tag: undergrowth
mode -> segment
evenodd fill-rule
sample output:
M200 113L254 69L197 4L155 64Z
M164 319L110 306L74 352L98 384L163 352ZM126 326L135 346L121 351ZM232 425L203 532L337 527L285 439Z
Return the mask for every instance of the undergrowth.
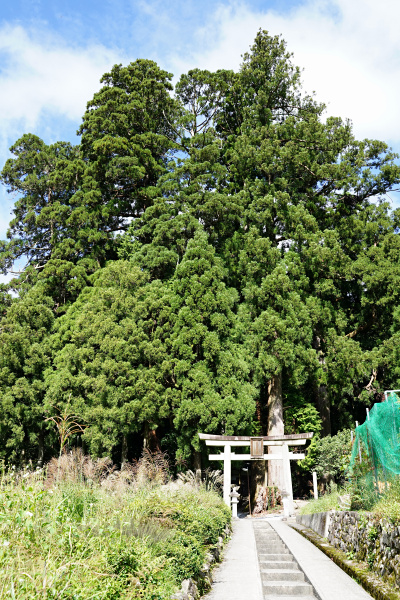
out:
M59 469L56 477L53 471L45 486L41 475L4 473L0 485L0 597L18 600L33 599L50 599L77 600L102 599L106 600L139 598L151 600L166 599L179 588L182 580L189 577L198 577L208 550L218 542L218 538L230 520L229 511L215 491L176 482L162 483L155 478L146 480L143 472L123 486L119 480L113 488L95 481L92 477L78 481L72 476L66 481L61 480ZM105 465L109 477L110 465Z
M300 514L310 514L322 512L327 512L331 510L340 510L340 495L346 492L345 490L339 490L336 485L332 485L325 494L318 497L318 499L312 499L299 510Z
M400 523L400 481L393 481L388 485L386 490L382 494L373 507L372 511L377 518L385 518L396 524Z
M326 493L316 500L312 499L300 509L300 514L310 514L335 510L353 510L362 513L367 513L372 515L377 519L386 519L395 524L400 524L400 481L392 481L380 494L368 495L366 501L363 495L363 491L356 487L353 487L349 484L344 488L339 489L334 486ZM343 506L343 500L346 496L349 500L349 506Z

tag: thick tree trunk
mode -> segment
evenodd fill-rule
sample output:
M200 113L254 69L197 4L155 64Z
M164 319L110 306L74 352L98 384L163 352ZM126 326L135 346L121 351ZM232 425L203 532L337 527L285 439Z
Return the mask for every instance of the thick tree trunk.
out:
M320 416L322 420L322 429L321 433L323 437L327 436L331 434L331 427L330 406L330 402L326 385L319 385L317 391L317 406Z
M251 501L253 505L257 497L261 488L264 488L267 484L267 474L266 461L262 460L253 460L251 464L251 480L250 491Z
M202 467L201 456L201 452L197 450L194 450L193 455L193 467L195 472L199 470L201 471Z
M331 426L330 403L327 386L323 384L317 384L315 389L316 403L322 422L322 429L321 433L323 437L331 434ZM325 358L321 342L321 338L315 335L314 339L313 346L317 352L319 362L323 371L326 371Z
M268 427L267 436L279 436L284 435L283 408L282 387L282 371L271 379L268 386ZM276 485L281 491L284 486L282 460L268 460L268 486ZM268 454L282 454L282 448L279 446L270 446L268 450Z
M143 447L153 453L156 452L161 452L160 440L159 440L155 429L150 428L147 423L145 423L144 432L144 438Z
M256 460L251 462L250 479L250 496L253 505L261 487L267 486L267 474L266 461L262 460ZM263 385L260 390L260 395L256 402L256 418L259 424L260 435L265 435L267 429L265 421L265 406L267 402L266 394L266 390Z
M127 436L124 434L122 438L121 460L121 469L128 461L128 447Z

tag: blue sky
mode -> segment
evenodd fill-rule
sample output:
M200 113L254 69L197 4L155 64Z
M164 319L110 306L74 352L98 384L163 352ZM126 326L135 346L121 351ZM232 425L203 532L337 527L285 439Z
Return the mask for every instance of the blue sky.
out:
M382 138L400 152L400 113L398 109L400 89L400 38L398 31L400 4L397 0L302 0L250 0L246 2L176 0L165 2L158 0L16 0L0 3L0 163L4 164L9 155L8 148L24 132L33 132L49 143L61 139L76 141L75 133L88 100L98 88L101 75L117 62L127 63L139 57L151 58L177 76L190 68L238 68L241 54L247 50L260 26L273 34L282 34L297 64L304 69L303 78L306 91L316 91L318 99L328 103L328 113L352 119L357 137ZM4 239L13 201L2 188L0 192L0 238ZM393 193L392 199L397 206L397 197Z

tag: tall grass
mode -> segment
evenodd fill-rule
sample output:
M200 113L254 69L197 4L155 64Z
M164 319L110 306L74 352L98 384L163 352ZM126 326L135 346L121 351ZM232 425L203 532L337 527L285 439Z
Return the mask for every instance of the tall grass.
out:
M0 482L0 597L22 600L37 598L75 600L104 599L167 599L179 586L183 579L198 576L208 549L217 543L220 534L230 519L229 511L215 492L199 489L183 483L166 482L165 466L148 456L142 463L118 473L108 464L103 471L86 462L86 469L77 469L72 460L66 465L52 464L47 481L40 475L26 473L3 472Z
M374 492L372 495L371 490L365 491L365 488L353 484L348 483L347 487L339 489L334 485L329 489L327 493L316 500L311 500L301 508L300 514L310 514L332 510L354 510L358 512L370 513L379 519L386 519L395 524L400 524L400 479L393 479L381 493Z
M350 494L349 496L350 488L348 487L340 488L333 482L327 486L327 492L316 499L312 499L300 509L300 514L312 514L322 512L327 512L331 510L342 510L345 503L349 509L350 505Z

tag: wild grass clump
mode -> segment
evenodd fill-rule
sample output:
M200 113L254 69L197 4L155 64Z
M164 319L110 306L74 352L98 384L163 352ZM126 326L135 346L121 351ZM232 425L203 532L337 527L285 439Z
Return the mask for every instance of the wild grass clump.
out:
M347 494L348 490L346 489L338 489L335 484L328 485L328 490L325 494L318 497L318 499L312 499L299 510L300 514L312 514L322 512L327 512L331 510L340 510L341 506L341 500L342 496Z
M102 465L85 457L73 455L60 463L54 463L48 478L4 473L0 483L0 597L22 600L37 598L75 600L101 599L108 600L141 598L145 600L166 599L179 588L182 580L189 577L198 577L208 550L218 542L218 538L230 520L229 510L216 493L177 482L165 482L168 474L165 458L148 456L130 467L127 481L108 463Z
M51 487L59 482L84 483L88 485L99 484L110 491L124 490L126 486L132 485L136 487L165 484L170 477L168 461L165 453L160 452L152 453L145 448L140 459L131 463L125 463L119 471L108 457L95 459L83 454L82 450L79 448L63 454L58 458L54 458L48 463L46 471L46 486Z
M382 492L378 493L375 489L368 486L360 485L360 481L350 483L344 488L338 489L334 484L329 487L329 491L324 495L319 497L318 500L311 500L300 509L300 514L310 514L332 510L353 510L362 513L368 512L373 515L378 519L386 519L395 524L400 524L400 481L395 479L388 483Z
M400 524L400 481L396 479L388 483L386 488L377 500L372 508L371 512L378 518L384 518L396 524Z
M178 474L178 480L197 489L201 488L218 492L222 492L224 479L223 474L220 470L216 470L206 469L203 473L199 468L195 471L189 470Z

